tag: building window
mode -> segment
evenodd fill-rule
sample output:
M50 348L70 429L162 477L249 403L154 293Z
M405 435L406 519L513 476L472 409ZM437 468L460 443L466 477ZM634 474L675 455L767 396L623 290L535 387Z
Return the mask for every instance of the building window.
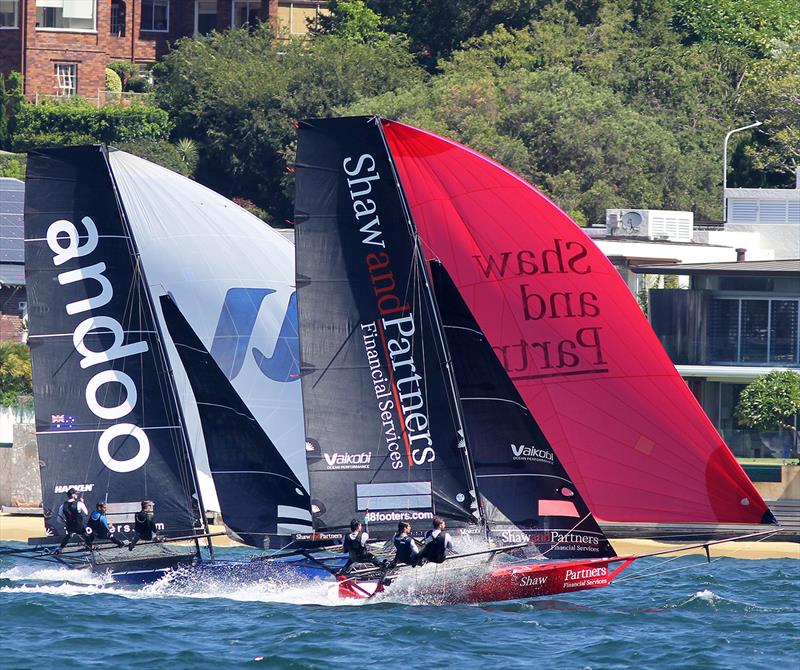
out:
M216 28L217 16L217 4L216 0L195 0L195 27L194 31L195 35L199 34L206 35Z
M94 31L96 27L96 5L95 0L36 0L36 27L40 29L48 29L78 31Z
M56 86L59 96L71 96L76 94L77 90L77 64L71 63L56 63L55 68Z
M800 300L791 298L787 299L772 298L768 299L712 299L708 332L709 342L709 361L716 362L785 365L796 365L800 360L800 329L797 324L800 311Z
M126 33L126 3L119 0L112 0L111 7L110 34L119 37L124 37Z
M18 28L18 12L19 0L0 0L0 28Z
M167 32L169 28L169 0L142 0L141 17L141 31Z
M238 28L245 26L254 26L257 22L259 18L260 0L233 0L232 5L232 18L231 27Z

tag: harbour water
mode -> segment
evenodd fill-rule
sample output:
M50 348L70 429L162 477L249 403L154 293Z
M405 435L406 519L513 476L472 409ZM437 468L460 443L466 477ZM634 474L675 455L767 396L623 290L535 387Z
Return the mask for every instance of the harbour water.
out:
M634 564L612 587L555 598L485 605L428 607L412 601L373 601L358 605L339 603L326 582L238 584L222 583L180 584L167 580L144 588L109 584L94 574L0 556L0 624L3 633L0 666L5 670L41 668L89 668L194 670L210 668L448 668L494 670L509 668L559 669L644 668L775 668L783 670L800 667L800 563L790 559L746 560L719 558L708 565L702 557L688 556L675 559L644 559ZM242 548L221 550L226 558L244 558L250 553Z

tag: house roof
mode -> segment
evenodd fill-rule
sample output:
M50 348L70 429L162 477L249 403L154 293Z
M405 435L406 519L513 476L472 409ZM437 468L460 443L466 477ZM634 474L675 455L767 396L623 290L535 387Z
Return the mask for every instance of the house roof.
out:
M800 259L787 259L785 260L753 261L680 264L637 266L632 267L631 271L638 274L682 275L735 275L764 276L762 275L800 277Z

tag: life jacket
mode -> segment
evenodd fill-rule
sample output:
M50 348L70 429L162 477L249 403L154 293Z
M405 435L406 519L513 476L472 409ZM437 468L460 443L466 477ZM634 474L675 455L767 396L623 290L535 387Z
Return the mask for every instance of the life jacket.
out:
M106 539L108 536L109 530L102 520L104 516L99 512L96 511L91 514L88 524L95 536L100 539Z
M431 562L438 563L443 563L446 556L446 535L445 531L439 532L434 538L431 530L426 535L426 543L419 555L419 558L423 558Z
M62 511L66 528L68 532L81 532L84 528L84 520L83 515L78 508L78 501L68 500L63 504Z
M156 532L155 523L154 523L152 514L142 511L135 513L134 524L134 529L141 539L148 540L152 540Z
M397 533L392 540L396 549L396 554L395 558L396 562L411 565L416 561L416 555L412 550L414 539L410 536L404 536Z
M350 538L350 534L345 534L343 538L343 552L348 554L349 560L356 562L365 561L368 553L367 548L362 545L362 539L364 532L360 531L354 538Z

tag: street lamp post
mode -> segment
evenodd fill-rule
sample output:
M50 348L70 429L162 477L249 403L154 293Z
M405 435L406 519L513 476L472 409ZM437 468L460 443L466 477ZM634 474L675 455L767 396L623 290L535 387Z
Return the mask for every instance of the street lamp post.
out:
M751 124L731 130L727 133L724 140L723 155L723 223L727 223L727 200L726 196L728 163L727 158L727 147L729 139L733 134L763 125L761 121L757 121Z

